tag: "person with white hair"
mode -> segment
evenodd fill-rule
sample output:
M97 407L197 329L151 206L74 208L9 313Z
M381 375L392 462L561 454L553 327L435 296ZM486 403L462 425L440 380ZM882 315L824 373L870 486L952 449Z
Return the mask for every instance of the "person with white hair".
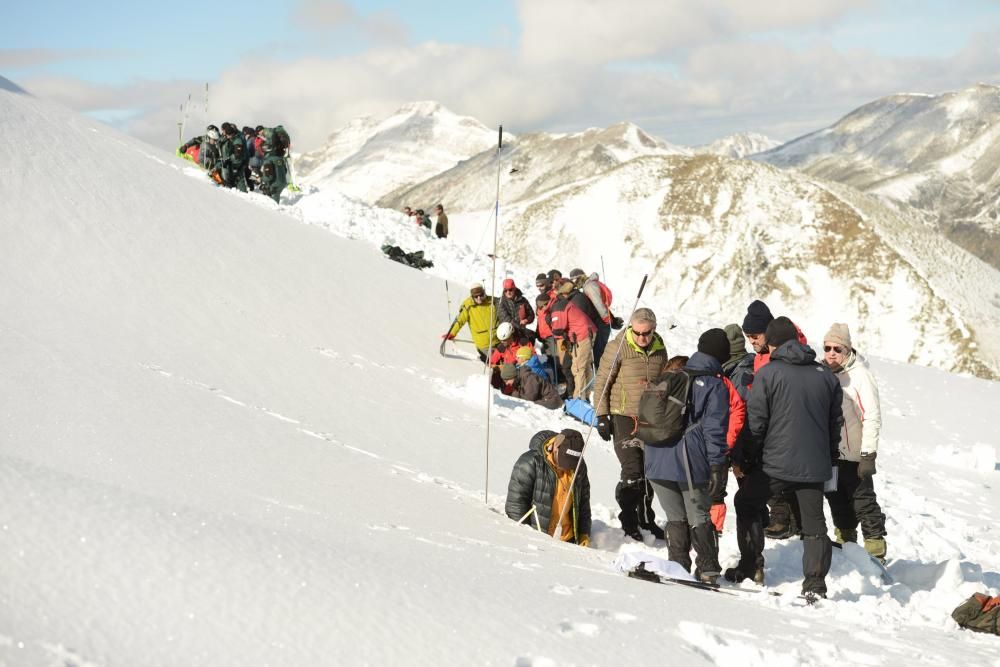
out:
M866 551L884 563L886 554L886 518L879 505L874 488L873 477L876 473L876 460L881 430L881 411L877 385L865 358L854 349L848 325L843 323L834 323L823 339L824 364L832 370L839 381L843 392L842 408L844 417L839 448L840 458L836 463L838 470L838 482L836 490L825 494L830 506L837 543L858 542L857 527L860 521Z

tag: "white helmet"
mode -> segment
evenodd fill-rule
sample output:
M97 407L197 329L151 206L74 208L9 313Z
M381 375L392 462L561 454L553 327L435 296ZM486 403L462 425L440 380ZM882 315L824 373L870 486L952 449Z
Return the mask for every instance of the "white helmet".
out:
M512 324L508 322L502 322L498 327L496 331L497 338L501 341L505 341L512 337L514 329Z

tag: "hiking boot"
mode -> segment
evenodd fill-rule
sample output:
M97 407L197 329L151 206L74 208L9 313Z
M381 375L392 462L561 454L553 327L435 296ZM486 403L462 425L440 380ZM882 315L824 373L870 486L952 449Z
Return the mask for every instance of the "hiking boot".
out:
M838 544L842 545L847 542L856 543L858 538L857 531L856 529L847 529L835 528L835 540Z
M630 528L623 528L623 532L626 537L629 537L638 542L644 542L643 537L638 527Z
M662 528L660 528L655 522L651 522L647 524L641 524L640 527L641 528L648 531L653 535L655 539L661 540L665 540L665 534Z
M887 550L887 546L884 537L876 537L874 538L865 538L864 543L865 550L872 556L884 564Z
M788 539L796 536L797 532L792 526L785 524L776 524L768 525L764 532L766 537L773 539Z
M712 586L718 586L719 572L696 572L695 577L700 582Z
M752 570L743 570L738 566L734 568L727 568L723 575L726 580L733 583L740 583L748 579L752 579L755 584L763 586L765 582L764 567L757 567Z

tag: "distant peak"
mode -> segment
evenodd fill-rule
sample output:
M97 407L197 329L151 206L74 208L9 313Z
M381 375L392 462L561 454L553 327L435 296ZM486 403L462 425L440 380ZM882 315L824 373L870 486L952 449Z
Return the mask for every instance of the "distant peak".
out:
M444 110L443 106L439 102L433 101L417 101L406 103L397 110L397 114L432 115L440 112Z

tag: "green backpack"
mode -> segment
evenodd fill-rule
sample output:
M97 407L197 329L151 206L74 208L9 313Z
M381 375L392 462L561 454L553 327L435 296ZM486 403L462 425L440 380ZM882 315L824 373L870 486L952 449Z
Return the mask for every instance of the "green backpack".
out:
M970 597L952 612L952 618L957 622L959 626L973 631L1000 635L1000 605L995 605L988 611L982 611L991 598L988 594L978 593Z

